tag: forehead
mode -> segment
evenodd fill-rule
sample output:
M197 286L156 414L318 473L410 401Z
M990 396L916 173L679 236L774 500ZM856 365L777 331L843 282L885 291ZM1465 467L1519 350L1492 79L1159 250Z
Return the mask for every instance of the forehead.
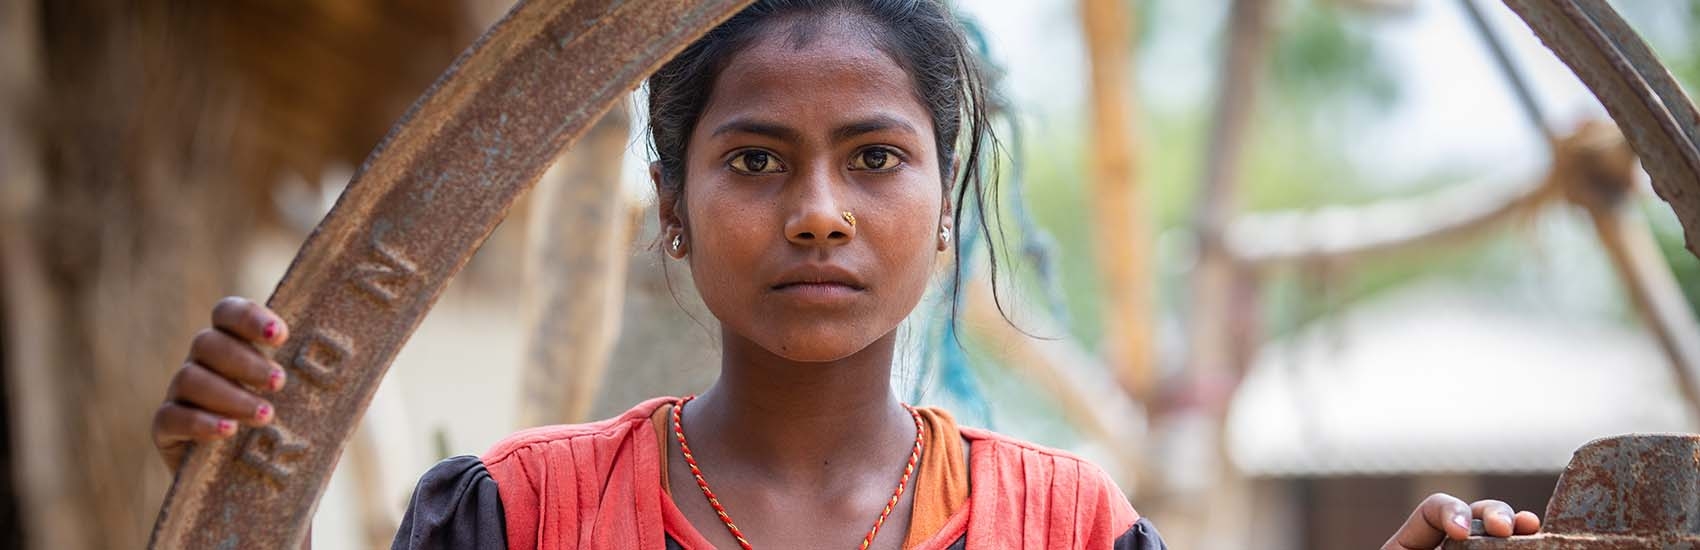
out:
M768 118L787 117L786 124L806 127L877 114L906 118L917 129L931 129L931 122L909 75L897 61L880 48L870 21L848 14L790 16L766 25L746 48L730 56L716 80L701 122L743 116Z

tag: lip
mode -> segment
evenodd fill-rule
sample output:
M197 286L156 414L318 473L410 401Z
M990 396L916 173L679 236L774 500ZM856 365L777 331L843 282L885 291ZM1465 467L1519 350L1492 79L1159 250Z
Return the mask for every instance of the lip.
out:
M825 264L805 264L790 269L784 272L769 289L775 293L804 303L822 305L833 305L840 304L855 297L865 291L865 286L851 271L835 265Z
M859 291L866 289L861 281L849 270L833 264L802 264L789 269L782 273L771 287L774 291L796 286L840 286Z

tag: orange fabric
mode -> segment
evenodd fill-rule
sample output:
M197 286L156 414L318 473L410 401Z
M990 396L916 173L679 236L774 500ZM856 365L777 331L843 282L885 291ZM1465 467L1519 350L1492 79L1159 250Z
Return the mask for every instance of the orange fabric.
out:
M930 407L916 407L916 411L921 416L926 427L924 436L925 448L917 474L909 528L903 547L906 550L917 548L942 530L954 515L967 504L969 496L969 473L963 450L963 439L952 416L942 409Z
M618 417L596 423L545 427L522 431L495 445L482 459L497 484L503 505L510 549L605 548L662 549L668 535L686 549L711 549L700 533L686 521L665 489L665 436L673 398L650 399ZM931 442L919 468L910 532L903 547L912 550L941 550L966 535L969 548L1110 548L1113 540L1136 522L1138 515L1104 472L1080 458L990 432L957 427L948 414L936 409L921 408ZM964 438L970 443L966 469L962 458Z
M650 419L655 431L658 442L658 447L661 452L658 463L659 469L660 484L664 493L671 494L668 472L669 459L666 455L669 449L666 437L670 434L671 415L674 404L670 402L659 407L651 414Z

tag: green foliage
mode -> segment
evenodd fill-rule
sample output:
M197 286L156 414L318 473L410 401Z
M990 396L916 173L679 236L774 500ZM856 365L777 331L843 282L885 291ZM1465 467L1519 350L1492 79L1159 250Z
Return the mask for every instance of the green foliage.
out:
M1695 86L1700 83L1700 0L1618 0L1613 2L1633 28L1649 42L1661 59L1684 86L1691 97L1700 89Z
M1653 225L1656 239L1663 256L1669 264L1683 291L1692 311L1700 318L1700 259L1684 247L1684 239L1681 228L1675 221L1669 210L1669 205L1655 198L1647 201L1646 207L1659 211L1650 215L1657 221Z
M1344 12L1335 2L1295 2L1279 27L1270 63L1269 80L1274 101L1283 106L1293 106L1306 113L1317 114L1321 111L1344 112L1349 108L1363 108L1372 114L1384 111L1398 100L1399 91L1374 37L1369 33L1360 16Z

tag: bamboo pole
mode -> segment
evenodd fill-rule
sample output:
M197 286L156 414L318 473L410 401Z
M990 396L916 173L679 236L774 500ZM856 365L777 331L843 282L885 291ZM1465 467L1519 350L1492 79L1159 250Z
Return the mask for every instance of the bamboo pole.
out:
M1700 329L1669 266L1658 249L1653 236L1645 221L1626 206L1606 210L1588 210L1597 233L1611 258L1614 267L1639 315L1668 358L1679 389L1688 406L1691 420L1700 426Z
M1700 322L1695 319L1669 266L1658 249L1652 232L1631 207L1637 173L1636 156L1617 129L1608 123L1596 121L1583 124L1575 133L1554 142L1554 163L1549 177L1562 187L1567 198L1588 214L1613 266L1637 312L1667 357L1680 391L1688 406L1692 420L1700 423Z
M604 116L574 148L565 154L541 181L532 202L525 268L526 315L530 329L522 378L520 422L526 426L587 421L619 333L631 223L620 181L622 160L630 134L629 102L623 102Z
M1091 128L1089 172L1097 262L1103 296L1103 355L1124 390L1141 402L1151 402L1156 384L1153 319L1155 286L1151 266L1152 232L1147 211L1147 190L1140 180L1140 139L1134 123L1133 31L1134 17L1126 0L1081 0L1079 13L1090 64L1090 124Z
M1250 117L1255 103L1257 84L1263 77L1266 46L1272 38L1273 0L1235 0L1230 12L1229 44L1222 74L1202 183L1193 221L1199 247L1199 259L1194 271L1190 300L1189 345L1187 357L1187 376L1195 388L1230 384L1235 375L1227 360L1228 336L1221 331L1231 313L1228 306L1233 286L1235 264L1224 239L1229 221L1237 203L1237 190ZM1214 409L1225 405L1225 398L1212 401L1206 408Z
M1329 207L1313 210L1249 214L1232 221L1225 235L1225 245L1234 260L1251 268L1264 269L1291 264L1329 262L1407 251L1414 247L1455 242L1477 236L1519 218L1539 211L1561 196L1552 179L1544 177L1516 187L1498 190L1477 184L1459 184L1433 194L1412 198L1390 199L1357 207Z
M1209 457L1204 463L1168 465L1175 470L1192 469L1191 475L1165 474L1165 481L1194 480L1167 486L1161 502L1170 518L1185 518L1164 532L1174 534L1174 546L1209 550L1245 547L1246 530L1227 527L1240 524L1249 511L1249 486L1228 461L1223 437L1227 404L1244 366L1234 362L1245 353L1235 353L1252 345L1249 334L1235 330L1243 326L1234 322L1257 313L1244 307L1256 301L1236 298L1243 275L1228 249L1225 236L1229 219L1236 207L1242 159L1259 84L1263 79L1276 5L1275 0L1236 0L1230 9L1226 58L1223 64L1201 187L1193 222L1200 252L1191 279L1185 390L1175 410L1168 410L1155 428L1164 434L1162 444L1181 456Z

